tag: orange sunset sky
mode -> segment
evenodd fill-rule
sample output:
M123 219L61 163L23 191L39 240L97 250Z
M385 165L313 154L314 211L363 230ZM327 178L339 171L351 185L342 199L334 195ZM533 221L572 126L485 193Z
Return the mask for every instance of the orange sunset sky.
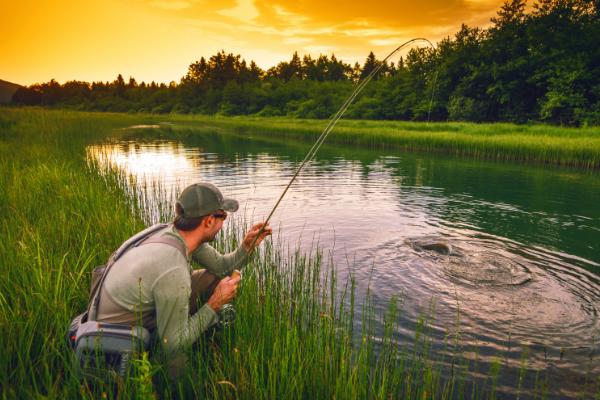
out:
M45 82L53 78L61 82L74 79L87 81L112 80L120 73L127 79L131 75L139 81L178 82L185 73L189 64L203 56L207 57L221 49L239 54L248 61L252 59L265 69L283 60L289 60L294 51L315 56L333 53L347 63L362 62L371 49L380 59L402 42L415 37L425 37L434 42L457 31L463 21L472 26L486 27L501 5L503 0L340 1L303 0L299 1L281 0L270 1L258 0L128 0L78 1L56 0L0 0L0 79L22 84Z

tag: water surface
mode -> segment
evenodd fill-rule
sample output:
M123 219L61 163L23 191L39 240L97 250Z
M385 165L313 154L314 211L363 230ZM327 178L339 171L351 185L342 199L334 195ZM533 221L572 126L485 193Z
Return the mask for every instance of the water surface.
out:
M401 321L397 334L411 344L418 318L434 304L436 317L433 323L434 350L444 352L444 341L459 331L458 349L469 358L480 360L483 366L499 356L505 369L499 387L506 396L514 396L520 367L531 371L522 386L535 385L535 370L545 371L550 397L572 396L583 391L588 379L600 375L600 320L600 178L599 174L559 168L465 160L438 156L325 146L296 182L272 220L276 232L274 240L296 243L300 238L306 249L318 240L320 247L331 253L343 279L350 272L356 275L360 295L370 286L376 308L382 311L394 295L403 301ZM168 191L171 201L180 189L196 181L210 181L222 189L225 195L240 200L241 212L252 221L265 218L310 145L294 143L273 143L234 136L207 134L183 141L134 138L88 147L88 157L116 166L137 177L137 186L159 184Z

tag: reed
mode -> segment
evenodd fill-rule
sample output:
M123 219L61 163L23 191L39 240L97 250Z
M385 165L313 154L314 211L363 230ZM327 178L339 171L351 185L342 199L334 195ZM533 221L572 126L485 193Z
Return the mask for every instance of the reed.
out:
M410 347L394 336L402 299L392 299L385 315L375 315L367 293L365 302L358 304L354 278L338 283L335 269L320 249L305 253L267 242L262 251L249 261L235 305L238 314L234 326L207 336L193 349L188 350L189 362L179 381L170 383L159 360L142 356L136 361L133 376L119 389L120 398L183 397L259 399L264 398L454 398L459 397L486 398L494 396L496 377L501 373L498 364L487 370L456 353L449 359L431 353L430 313L425 311ZM116 394L106 386L89 387L81 384L71 367L71 352L64 337L68 322L86 306L90 270L104 261L121 242L155 218L167 219L172 215L165 204L153 210L144 199L162 189L158 186L134 192L123 174L86 163L84 145L119 133L118 128L149 121L147 116L96 114L35 110L0 110L0 215L2 219L0 249L0 387L1 398L112 398ZM217 244L224 251L236 247L246 222L237 220L222 233ZM374 322L381 318L386 331L375 337ZM600 395L600 383L590 385L589 395ZM469 374L476 369L480 377L475 384ZM543 384L532 395L543 397ZM447 365L456 366L449 375Z

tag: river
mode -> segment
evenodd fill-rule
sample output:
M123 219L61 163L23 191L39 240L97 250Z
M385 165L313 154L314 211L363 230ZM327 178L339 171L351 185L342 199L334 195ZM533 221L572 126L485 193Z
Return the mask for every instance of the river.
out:
M398 336L411 343L418 319L435 304L433 328L434 348L442 352L444 340L459 333L457 345L466 358L478 359L484 365L497 357L507 372L499 382L500 392L512 397L519 370L530 370L522 386L535 385L535 370L543 370L550 398L573 397L600 375L600 174L555 167L468 160L434 155L325 146L292 187L272 221L275 241L295 244L300 240L305 250L318 241L319 247L332 256L342 281L352 272L356 278L358 294L363 296L369 284L376 309L383 310L394 295L403 302ZM209 181L220 187L225 195L240 200L241 212L249 221L265 218L310 145L305 143L273 142L230 135L205 134L182 140L149 139L142 132L137 136L87 147L88 156L103 164L116 166L135 177L138 186L160 184L171 201L179 190L196 181Z

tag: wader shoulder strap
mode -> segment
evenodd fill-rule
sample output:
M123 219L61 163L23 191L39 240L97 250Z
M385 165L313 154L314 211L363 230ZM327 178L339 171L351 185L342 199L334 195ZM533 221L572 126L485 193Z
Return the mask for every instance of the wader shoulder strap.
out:
M91 300L88 306L88 320L92 321L96 320L100 299L101 289L108 273L116 261L131 248L151 243L161 243L169 245L180 251L183 256L187 258L187 248L183 242L172 236L163 235L159 236L152 236L169 225L167 224L156 224L135 235L126 241L111 255L100 280L94 291L90 297Z
M168 235L162 235L160 236L152 236L147 239L136 245L136 247L152 243L160 243L165 244L171 246L175 248L187 259L187 246L180 240L172 236Z

